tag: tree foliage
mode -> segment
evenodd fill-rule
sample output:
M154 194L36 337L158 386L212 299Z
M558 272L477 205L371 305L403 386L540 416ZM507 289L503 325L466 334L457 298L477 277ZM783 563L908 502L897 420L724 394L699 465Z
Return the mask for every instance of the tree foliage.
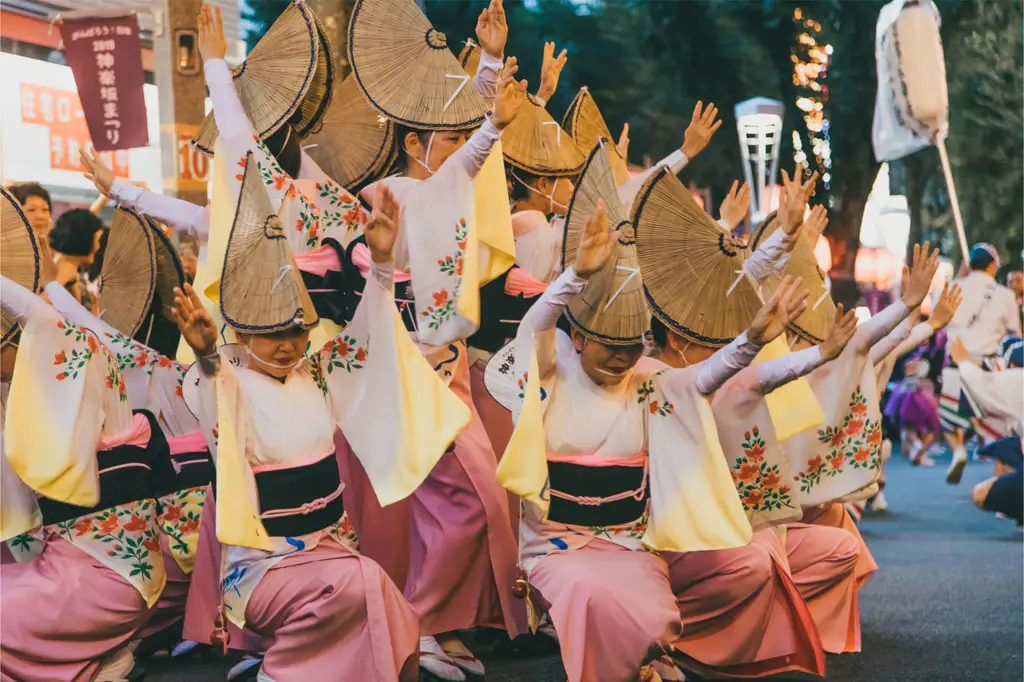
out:
M832 45L824 107L830 122L831 180L828 190L820 184L816 199L830 207L829 237L834 255L833 279L838 282L840 298L856 297L855 288L842 292L844 278L852 280L861 216L878 168L870 143L876 84L873 37L878 14L886 0L695 0L672 2L637 0L505 0L510 33L506 54L518 57L521 76L537 87L544 41L569 50L569 60L549 109L557 119L581 85L589 86L615 135L625 121L630 123L630 161L637 163L661 158L679 146L695 102L716 102L724 124L713 142L683 173L682 179L710 187L716 199L743 173L733 111L734 104L757 95L778 99L787 105L781 156L782 167L792 167L794 129L808 150L805 125L794 101L803 93L793 80L793 62L800 28L794 20L795 10L821 24L818 41ZM951 105L949 148L970 238L989 238L1001 246L1000 233L1022 229L1022 178L1021 0L936 0L941 10ZM896 166L893 173L909 196L917 234L940 238L946 250L955 249L948 206L934 149L927 149ZM476 19L488 0L425 0L422 4L435 27L445 32L455 53L474 32ZM286 0L250 0L246 17L259 27L267 27L286 4Z

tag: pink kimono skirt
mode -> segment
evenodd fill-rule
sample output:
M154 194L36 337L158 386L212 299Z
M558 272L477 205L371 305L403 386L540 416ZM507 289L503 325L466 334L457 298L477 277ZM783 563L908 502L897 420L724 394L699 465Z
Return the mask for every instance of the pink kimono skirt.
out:
M142 638L146 638L156 634L176 624L184 618L191 577L183 572L177 563L169 548L169 541L165 535L161 535L161 545L166 575L166 584L155 606L151 617L146 625L138 635Z
M471 389L474 406L482 421L497 462L500 462L514 429L511 413L494 400L488 392L484 383L484 367L474 364L470 369ZM512 492L506 491L508 506L513 537L518 537L520 498Z
M679 609L673 594L665 561L658 555L643 551L633 551L598 538L581 549L553 553L542 558L530 572L531 597L539 610L547 612L558 634L563 664L570 682L634 682L644 664L670 651L681 631Z
M0 679L20 681L51 680L90 681L101 666L102 659L127 644L149 618L150 610L136 588L112 570L55 534L51 534L42 553L30 561L4 565L0 581Z
M787 526L786 545L793 582L797 585L814 619L824 650L834 654L860 651L861 645L856 569L860 561L860 549L854 536L842 529L803 523L794 523ZM841 503L838 508L843 511Z
M517 568L517 548L508 511L508 496L495 479L497 463L485 430L471 400L468 364L460 357L450 387L471 409L472 421L456 439L451 450L444 454L425 481L407 500L377 513L376 501L362 467L339 433L335 440L345 487L363 488L346 493L345 502L359 500L350 510L350 519L361 540L361 552L381 564L393 578L405 577L404 594L420 618L421 635L430 635L477 627L505 628L514 637L525 625L525 609L511 597ZM409 534L389 532L404 523Z
M716 674L729 677L757 677L795 670L823 676L825 671L824 652L812 617L789 573L785 548L776 530L767 529L755 532L752 543L745 547L725 550L664 554L683 625L682 635L674 646L685 655L713 669Z

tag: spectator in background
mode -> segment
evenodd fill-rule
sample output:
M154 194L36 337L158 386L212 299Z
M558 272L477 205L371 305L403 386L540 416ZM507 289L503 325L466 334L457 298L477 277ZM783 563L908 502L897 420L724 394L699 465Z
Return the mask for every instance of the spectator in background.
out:
M51 229L51 222L52 204L49 192L39 184L34 183L22 183L11 185L8 189L21 204L30 223L32 229L38 239L46 240Z
M93 262L100 247L104 231L103 222L87 209L73 209L62 214L50 232L48 241L57 265L57 280L78 299L86 309L98 315L98 301L89 288L89 282L85 271Z
M979 243L972 247L969 258L970 274L957 281L963 293L962 304L950 323L948 329L949 343L962 340L973 362L981 363L985 357L997 355L1000 340L1008 334L1021 336L1021 323L1018 304L1012 291L996 282L995 275L1000 266L998 253L991 244Z

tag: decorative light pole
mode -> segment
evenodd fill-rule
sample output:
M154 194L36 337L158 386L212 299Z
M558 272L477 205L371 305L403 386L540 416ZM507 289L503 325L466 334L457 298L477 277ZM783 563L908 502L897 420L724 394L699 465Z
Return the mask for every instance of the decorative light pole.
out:
M753 224L760 222L772 209L772 193L776 184L780 150L784 106L781 102L762 97L758 97L738 103L734 108L741 151L744 163L744 175L752 190L752 200L750 206L750 217Z

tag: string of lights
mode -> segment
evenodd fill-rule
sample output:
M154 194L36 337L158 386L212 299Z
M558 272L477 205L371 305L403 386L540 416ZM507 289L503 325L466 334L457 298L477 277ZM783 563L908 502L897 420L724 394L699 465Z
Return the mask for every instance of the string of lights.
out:
M793 65L793 84L797 87L798 95L795 105L803 114L808 144L816 166L821 172L821 180L825 190L830 189L831 173L830 121L827 115L827 106L829 94L828 67L833 48L830 44L821 44L822 25L798 7L793 11L793 21L798 33L791 57ZM799 131L794 128L793 135L794 159L806 172L812 170L809 158Z

